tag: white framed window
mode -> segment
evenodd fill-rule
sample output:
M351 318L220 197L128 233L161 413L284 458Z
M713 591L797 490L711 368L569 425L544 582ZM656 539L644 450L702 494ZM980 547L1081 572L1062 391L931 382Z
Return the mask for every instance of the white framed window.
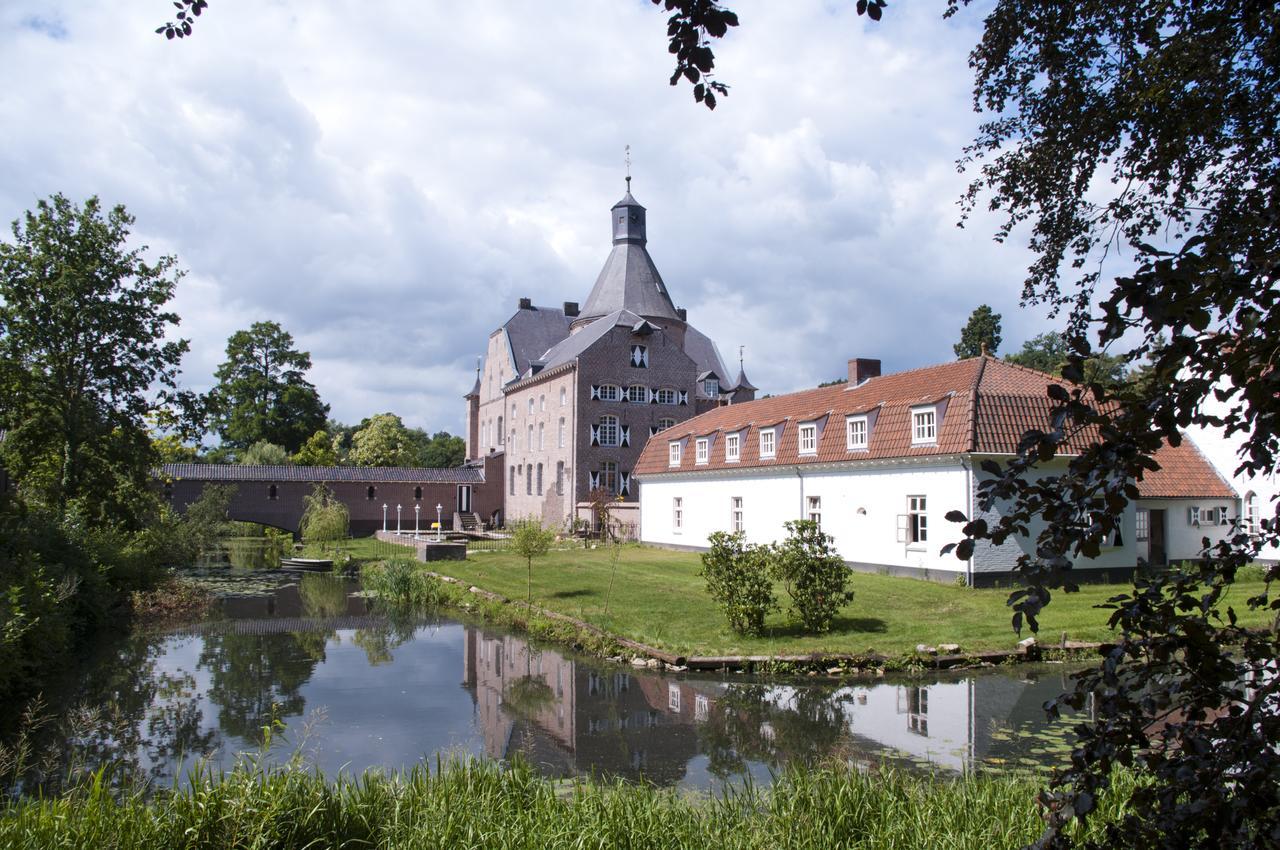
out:
M627 401L633 403L647 403L649 400L649 393L648 388L640 385L632 385L627 388L626 393Z
M599 486L610 494L616 494L618 491L618 472L617 463L610 461L605 461L600 463L599 480Z
M922 495L914 495L907 498L908 513L899 518L905 519L905 523L900 521L900 531L905 531L904 541L910 546L922 548L928 541L927 498Z
M615 402L620 400L622 396L620 387L606 384L599 387L599 400L609 402Z
M620 433L618 416L606 415L600 418L598 429L599 437L599 442L601 446L615 446L619 445L620 439Z
M566 388L562 387L560 390L560 406L562 407L566 406L567 402L567 393Z
M848 417L846 421L847 449L851 451L868 449L868 418L864 415Z
M1257 494L1253 491L1249 491L1243 500L1244 510L1243 521L1244 519L1244 530L1249 534L1254 536L1259 535L1261 531L1260 524L1260 513Z
M719 385L718 378L714 377L709 377L704 380L703 387L706 396L713 397L719 394Z
M759 453L761 458L773 458L776 454L776 438L775 429L774 428L762 429L759 433Z
M812 454L816 454L817 444L817 427L816 423L800 424L798 431L799 437L799 454L803 455Z
M728 462L738 462L740 459L740 435L736 433L725 435L725 460Z
M821 527L821 516L822 508L820 496L810 496L806 498L807 504L806 518Z
M637 368L647 368L648 364L648 356L647 347L643 345L631 345L630 366Z
M710 439L705 437L696 439L695 458L695 463L700 464L706 464L709 460L709 449Z
M683 508L682 497L673 497L672 502L672 528L674 533L681 533L683 526Z
M564 448L565 446L566 421L564 417L560 417L558 424L557 441L558 448Z
M1140 542L1149 540L1150 536L1150 510L1140 509L1136 511L1135 520L1135 539Z
M678 393L673 389L664 388L655 390L652 397L653 401L660 404L675 405L679 401Z
M936 407L912 409L912 444L918 444L935 443L937 438Z
M669 709L675 712L679 712L681 708L681 694L679 686L673 682L668 684L669 704Z
M677 467L681 464L682 454L682 444L678 441L669 442L669 466Z
M675 426L675 420L669 417L665 417L659 419L656 427L659 432Z
M743 501L743 497L731 497L731 532L742 532L744 528Z

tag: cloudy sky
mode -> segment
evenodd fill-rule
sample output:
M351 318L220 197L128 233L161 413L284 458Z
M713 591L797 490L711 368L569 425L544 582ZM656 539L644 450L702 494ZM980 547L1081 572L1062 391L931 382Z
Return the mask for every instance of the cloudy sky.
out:
M944 22L941 2L893 4L880 25L856 16L852 0L733 0L743 24L716 46L719 77L733 88L713 113L694 103L687 86L670 88L664 14L647 0L562 0L556 3L213 0L191 39L169 42L152 31L174 11L166 0L97 4L71 0L7 0L0 8L0 127L0 220L8 222L52 192L125 204L137 219L135 237L188 269L175 303L191 346L182 379L190 389L207 389L231 333L261 319L279 320L315 361L310 377L342 422L391 409L412 425L460 432L477 354L523 295L548 305L585 298L610 248L608 209L623 193L623 146L632 146L633 193L648 209L650 250L674 298L733 362L743 344L749 377L767 393L799 389L843 374L849 356L880 357L891 372L950 359L962 325L975 305L986 302L1004 315L1004 352L1052 326L1042 309L1017 307L1026 254L1019 245L995 245L989 217L958 230L956 201L965 182L953 164L976 127L965 55L978 38L982 5Z

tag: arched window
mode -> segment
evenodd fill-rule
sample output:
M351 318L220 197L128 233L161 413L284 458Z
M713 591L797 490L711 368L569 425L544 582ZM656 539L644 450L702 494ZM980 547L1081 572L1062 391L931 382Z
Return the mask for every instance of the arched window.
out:
M536 467L536 494L540 496L543 495L543 463L538 463Z
M516 466L513 465L509 467L509 495L515 496L516 492Z
M566 421L564 417L560 417L558 425L557 444L558 448L565 448L565 435Z
M1252 535L1257 535L1261 532L1260 525L1260 517L1257 493L1250 491L1245 495L1244 502L1244 524L1246 532Z
M367 499L371 501L375 499L376 495L376 488L372 485L367 488Z
M414 498L417 502L422 500L422 486L416 486L414 492Z
M530 463L525 466L526 490L526 495L533 495L533 467Z
M567 393L566 388L562 387L560 390L560 406L565 406L567 402Z
M528 412L531 415L534 411L534 398L530 397L527 404Z
M533 449L533 441L534 427L531 423L527 428L527 432L526 449L531 450Z
M556 467L556 495L564 495L564 461L558 461Z
M543 423L538 423L538 449L543 451L544 447L544 427Z
M504 443L504 437L505 433L504 428L504 418L500 414L497 418L497 428L498 444L501 445Z
M619 443L619 434L618 417L611 415L605 415L600 418L599 431L599 442L601 446L617 446Z
M277 485L271 484L268 489L268 500L276 500L278 497L278 490Z
M539 411L545 411L546 403L545 395L540 395L538 401Z

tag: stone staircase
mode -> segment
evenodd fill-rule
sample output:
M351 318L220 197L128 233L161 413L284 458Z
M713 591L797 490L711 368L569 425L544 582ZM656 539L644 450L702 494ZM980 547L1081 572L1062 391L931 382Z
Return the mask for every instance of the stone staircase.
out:
M458 530L469 533L475 533L483 530L483 524L481 519L477 513L454 513L454 530Z

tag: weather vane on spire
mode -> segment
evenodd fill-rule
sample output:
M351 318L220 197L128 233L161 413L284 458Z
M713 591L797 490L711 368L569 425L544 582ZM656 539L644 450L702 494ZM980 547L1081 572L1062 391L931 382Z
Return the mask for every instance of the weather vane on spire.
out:
M744 367L744 352L745 346L741 344L739 348L740 371L743 371Z
M627 191L629 194L631 180L630 169L631 165L630 146L628 143L625 147L625 160L626 174L625 179L627 187Z

